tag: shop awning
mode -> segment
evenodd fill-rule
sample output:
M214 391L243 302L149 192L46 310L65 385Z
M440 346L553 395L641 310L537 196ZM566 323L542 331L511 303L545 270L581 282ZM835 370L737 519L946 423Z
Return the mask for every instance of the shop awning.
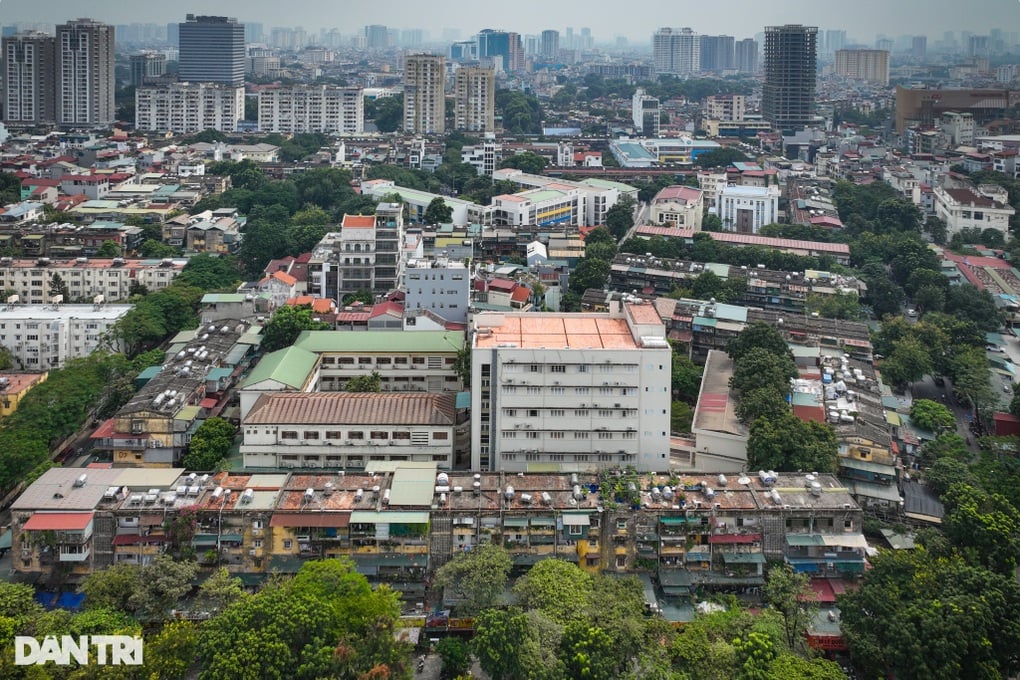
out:
M528 527L528 518L524 517L505 517L503 520L503 526L510 527Z
M589 513L576 513L566 514L565 512L562 516L564 526L590 526L590 517Z
M688 523L688 518L685 516L664 516L660 517L660 521L663 525L672 526L679 525L683 525Z

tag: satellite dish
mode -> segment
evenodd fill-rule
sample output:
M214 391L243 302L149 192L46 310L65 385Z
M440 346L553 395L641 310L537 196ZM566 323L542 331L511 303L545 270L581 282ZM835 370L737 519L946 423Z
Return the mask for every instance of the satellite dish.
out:
M747 477L746 476L742 476L738 478L737 483L743 485L749 485L751 480Z

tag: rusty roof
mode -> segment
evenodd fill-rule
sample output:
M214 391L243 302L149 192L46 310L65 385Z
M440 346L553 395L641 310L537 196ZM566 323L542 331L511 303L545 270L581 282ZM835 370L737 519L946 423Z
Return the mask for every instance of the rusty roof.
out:
M426 393L299 393L265 394L260 397L245 420L245 424L358 424L403 425L452 425L455 421L455 400L453 395Z

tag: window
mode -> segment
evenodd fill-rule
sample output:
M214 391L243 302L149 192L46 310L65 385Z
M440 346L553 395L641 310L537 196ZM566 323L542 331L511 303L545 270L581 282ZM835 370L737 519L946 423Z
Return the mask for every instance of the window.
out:
M296 431L283 431L279 434L281 439L294 440L298 439Z
M364 440L364 431L352 431L348 433L348 439Z
M410 432L404 431L397 431L392 433L392 440L410 440L411 437Z
M284 539L283 542L283 549L286 550L291 550L293 546L293 540L291 539Z
M252 544L253 548L262 548L262 540L260 539L253 539Z
M536 431L527 431L525 434L527 439L538 439L540 434Z
M342 439L342 431L327 431L325 434L325 438L328 440L337 440Z
M582 536L582 527L575 525L570 525L568 528L568 535L573 536Z
M587 373L589 368L588 365L587 365L582 364L577 366L577 372L580 373Z
M549 413L550 417L564 417L565 413L564 409L551 409Z
M550 373L565 373L565 365L550 365Z
M582 440L589 438L589 431L574 431L574 438Z
M549 437L552 439L563 439L565 434L561 431L554 431L549 433Z
M370 434L370 438L373 440L387 440L389 437L389 433L385 431L372 431Z
M305 440L318 440L320 437L320 433L317 431L306 431L302 434Z
M444 432L433 432L432 437L433 440L448 440L448 432L442 431Z
M539 412L538 409L528 409L527 412L527 416L530 417L535 418L539 416Z
M542 371L542 366L538 364L531 364L529 367L529 372L534 373L541 373Z

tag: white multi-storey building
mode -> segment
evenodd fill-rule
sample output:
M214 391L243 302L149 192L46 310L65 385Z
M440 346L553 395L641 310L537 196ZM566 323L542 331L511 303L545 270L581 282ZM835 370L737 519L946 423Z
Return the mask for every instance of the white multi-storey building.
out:
M778 218L779 187L775 185L763 187L736 185L728 185L719 193L717 210L724 230L756 235L763 226L777 222Z
M146 260L117 258L113 259L91 259L83 257L71 260L29 259L19 259L4 257L0 259L0 290L5 290L18 295L22 303L40 305L51 301L55 274L65 286L71 298L63 301L69 303L78 300L91 300L101 294L106 301L126 300L130 296L133 284L143 285L151 292L166 288L182 270L188 260L182 259Z
M453 466L456 422L455 398L452 394L414 393L279 393L262 395L242 423L243 440L240 449L246 467L363 469L369 461L412 461L436 463L440 467L449 468Z
M1006 200L1007 196L1005 190L995 185L988 186L982 185L975 189L965 188L946 188L939 186L934 188L934 202L936 215L946 223L948 237L966 229L994 229L1000 231L1004 236L1008 235L1010 218L1015 214L1015 210Z
M15 367L19 370L35 371L61 368L69 360L88 356L108 339L109 331L115 323L132 309L133 305L25 305L9 304L0 309L0 345L9 350Z
M136 90L135 126L141 130L187 134L213 129L223 132L233 132L237 130L238 122L244 118L244 88L212 83L177 82L155 87L143 87Z
M646 94L644 88L637 88L632 98L632 119L635 131L650 137L656 137L660 134L661 108L659 99Z
M486 139L482 144L474 146L463 146L461 152L461 161L473 166L479 175L491 177L492 173L497 169L502 159L502 145L494 140Z
M654 68L657 73L668 73L681 75L695 73L700 70L700 59L701 37L689 28L667 28L659 28L653 35L652 39Z
M405 309L406 316L413 318L426 310L433 312L447 321L457 323L466 323L471 289L471 272L463 262L443 258L435 260L409 260L404 271Z
M364 94L361 88L348 88L324 85L299 85L263 90L259 93L259 129L263 132L296 133L360 133L364 131Z
M671 355L662 321L652 306L627 304L605 314L481 313L473 318L472 385L472 469L513 472L534 470L582 471L617 465L633 465L640 471L669 469Z

